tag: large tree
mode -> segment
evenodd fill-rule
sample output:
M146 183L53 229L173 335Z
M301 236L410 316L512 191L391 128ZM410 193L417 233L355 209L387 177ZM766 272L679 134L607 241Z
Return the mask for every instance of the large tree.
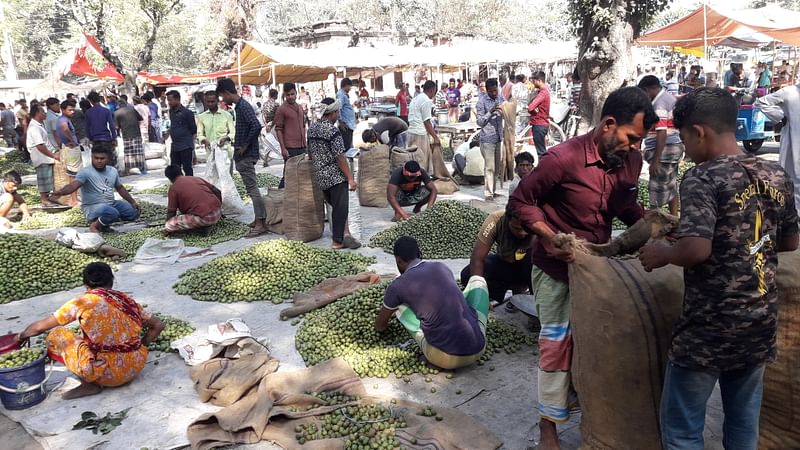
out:
M578 36L579 52L578 68L582 83L582 89L580 107L582 118L581 128L585 129L592 125L599 119L603 102L610 92L633 80L635 68L631 49L634 41L640 35L642 30L657 14L668 6L670 0L569 0L569 11L572 23Z

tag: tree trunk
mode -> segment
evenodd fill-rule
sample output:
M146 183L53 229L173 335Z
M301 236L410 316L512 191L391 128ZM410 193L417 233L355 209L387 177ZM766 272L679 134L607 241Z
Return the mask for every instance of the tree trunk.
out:
M626 2L622 0L614 0L610 8L616 18L606 30L596 25L592 18L586 17L579 33L579 61L578 66L581 82L580 112L582 117L580 127L581 133L592 127L600 120L603 103L610 93L626 84L627 80L632 80L634 71L632 48L634 31L632 25L625 20Z
M137 71L140 71L148 69L152 63L153 59L153 48L156 42L158 29L160 24L153 23L151 31L145 44L139 52L137 56L138 63L137 64Z

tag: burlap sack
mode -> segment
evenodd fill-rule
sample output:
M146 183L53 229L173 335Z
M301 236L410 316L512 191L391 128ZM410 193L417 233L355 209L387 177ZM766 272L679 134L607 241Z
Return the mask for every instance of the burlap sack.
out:
M779 313L777 339L778 354L775 362L768 365L765 372L763 396L760 420L760 435L758 450L780 450L800 448L800 252L796 251L789 253L780 253L778 272L776 278L779 296Z
M285 183L283 216L284 232L288 239L306 242L318 239L322 236L324 228L324 199L321 191L314 180L312 164L309 156L305 154L288 159L285 164Z
M661 436L659 426L659 407L673 324L680 315L684 289L682 269L675 266L664 267L649 273L645 272L638 259L616 260L576 252L576 261L569 265L572 337L574 344L572 364L572 381L578 393L582 410L581 429L584 449L601 450L657 450L661 448Z
M60 161L55 161L53 169L54 190L58 190L70 183L69 177L66 172L66 167L64 163ZM53 197L53 199L60 203L66 205L69 201L71 196L67 195L65 196Z
M431 164L433 168L433 172L432 174L435 178L434 183L436 186L438 194L445 195L449 195L459 191L460 189L459 185L451 177L451 175L444 162L441 147L440 145L433 145L431 148Z
M284 202L284 190L274 189L270 189L266 195L262 197L267 214L265 221L269 232L280 234L284 234L283 216Z
M364 146L360 148L358 163L358 185L357 192L360 206L385 208L388 207L387 193L387 187L391 173L390 160L390 150L388 146L380 144L372 146Z
M356 275L346 276L336 278L326 279L306 292L298 293L294 294L292 300L293 306L282 310L280 316L282 320L294 317L322 307L333 302L338 299L356 292L362 288L381 283L381 277L377 274L373 272L363 272Z
M421 151L415 146L411 146L406 148L393 147L391 150L390 159L391 170L401 167L408 161L414 160L418 162L421 168L425 169L428 163L428 158L427 154Z

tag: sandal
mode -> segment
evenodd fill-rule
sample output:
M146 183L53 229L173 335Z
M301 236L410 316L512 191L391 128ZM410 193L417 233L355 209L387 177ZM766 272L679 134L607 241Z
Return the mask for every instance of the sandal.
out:
M248 233L243 237L248 238L252 238L260 236L269 232L265 229L261 230L257 230L255 228L251 229L250 229Z
M342 243L344 247L350 249L354 250L359 248L363 245L360 242L351 236L348 235L343 238L343 242Z

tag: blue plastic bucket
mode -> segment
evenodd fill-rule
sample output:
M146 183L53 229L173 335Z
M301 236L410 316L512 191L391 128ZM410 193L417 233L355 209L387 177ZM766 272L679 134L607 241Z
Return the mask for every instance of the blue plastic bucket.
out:
M46 397L45 386L46 378L45 363L46 359L44 354L40 359L19 367L4 369L0 369L0 400L5 408L9 410L21 410L35 405L43 401Z

